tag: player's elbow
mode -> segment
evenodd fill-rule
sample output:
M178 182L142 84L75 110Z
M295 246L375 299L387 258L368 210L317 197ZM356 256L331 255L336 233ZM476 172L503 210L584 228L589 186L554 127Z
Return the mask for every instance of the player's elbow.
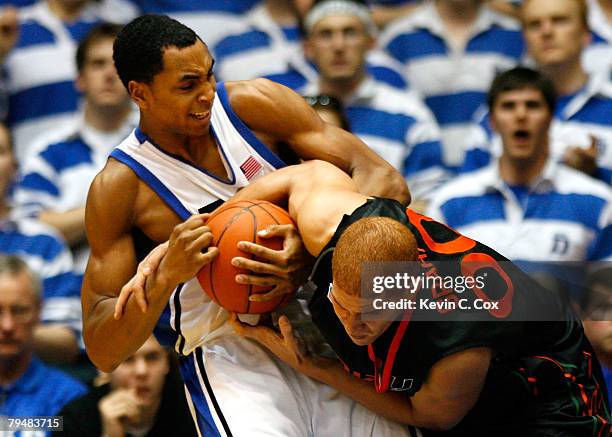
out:
M403 205L409 205L411 201L411 195L405 180L401 174L390 166L386 168L379 169L379 173L378 178L381 182L382 186L384 186L385 192L384 196L398 201Z
M85 341L86 345L86 351L89 358L94 365L100 370L107 373L114 371L121 361L115 360L109 355L107 350L105 352L94 347L89 347Z
M441 432L445 432L450 430L453 428L461 421L462 417L452 418L454 417L439 417L432 421L432 423L427 426L427 429L434 431Z

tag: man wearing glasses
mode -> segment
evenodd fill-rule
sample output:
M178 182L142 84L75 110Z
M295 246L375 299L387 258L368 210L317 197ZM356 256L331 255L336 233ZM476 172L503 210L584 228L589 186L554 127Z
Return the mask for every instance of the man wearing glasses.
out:
M34 330L40 320L41 299L39 282L23 261L13 256L0 255L0 416L5 416L9 418L22 419L34 416L55 416L66 403L86 392L86 388L81 383L57 370L47 367L34 354Z

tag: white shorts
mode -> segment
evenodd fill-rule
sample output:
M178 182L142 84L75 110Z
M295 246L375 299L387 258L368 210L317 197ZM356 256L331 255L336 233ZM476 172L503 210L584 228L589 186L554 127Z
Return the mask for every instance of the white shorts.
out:
M416 435L415 430L390 421L374 413L330 387L295 371L253 341L232 335L225 335L199 348L191 354L180 359L180 367L184 378L196 424L201 436L268 437L306 437L310 436L351 437L363 436L396 437Z

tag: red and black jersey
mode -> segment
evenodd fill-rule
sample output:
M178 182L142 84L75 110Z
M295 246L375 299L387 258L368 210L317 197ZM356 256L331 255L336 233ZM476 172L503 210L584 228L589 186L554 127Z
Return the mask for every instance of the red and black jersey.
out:
M605 384L597 361L580 323L556 295L544 289L501 255L485 245L461 235L443 224L405 208L393 200L376 198L369 200L349 216L345 215L333 237L318 259L312 279L318 288L310 303L313 320L349 372L356 376L373 382L377 391L399 391L411 396L417 393L425 381L432 366L446 356L473 347L488 347L495 351L484 388L476 405L449 435L552 435L558 436L609 435L611 430L609 409ZM406 225L415 234L423 267L440 266L446 275L460 274L468 261L482 261L497 270L504 292L494 297L503 304L493 312L472 320L458 320L443 315L435 321L419 321L416 313L406 315L394 323L371 345L362 347L354 344L346 333L326 295L332 280L331 261L334 247L340 236L349 225L363 217L390 217ZM532 316L545 309L559 313L552 321L538 322ZM434 299L453 299L452 291L421 290Z

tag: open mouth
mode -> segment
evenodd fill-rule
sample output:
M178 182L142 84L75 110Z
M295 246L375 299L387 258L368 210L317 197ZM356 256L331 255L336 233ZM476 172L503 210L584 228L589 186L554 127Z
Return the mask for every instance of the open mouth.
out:
M516 130L513 135L514 138L520 140L526 140L530 138L530 134L529 131L520 129L518 130Z

